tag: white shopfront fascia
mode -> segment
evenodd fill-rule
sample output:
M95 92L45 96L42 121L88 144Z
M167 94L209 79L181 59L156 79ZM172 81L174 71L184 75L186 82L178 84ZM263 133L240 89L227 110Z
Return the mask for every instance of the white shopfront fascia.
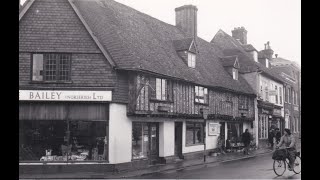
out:
M63 90L19 90L19 101L85 101L104 102L108 101L106 102L112 101L112 91L87 91L81 90L77 91Z

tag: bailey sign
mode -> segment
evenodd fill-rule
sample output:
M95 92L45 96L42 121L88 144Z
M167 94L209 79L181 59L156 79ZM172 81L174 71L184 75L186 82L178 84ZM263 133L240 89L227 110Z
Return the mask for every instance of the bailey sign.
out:
M28 101L111 101L112 99L112 92L110 91L70 91L50 90L19 90L19 100Z

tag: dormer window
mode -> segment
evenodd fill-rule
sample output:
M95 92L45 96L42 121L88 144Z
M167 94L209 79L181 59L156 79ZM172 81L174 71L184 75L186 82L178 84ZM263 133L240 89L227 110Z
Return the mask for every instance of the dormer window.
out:
M196 55L190 52L188 52L188 67L195 68L196 60Z
M234 80L238 80L238 69L233 68L232 72L233 70L233 78Z

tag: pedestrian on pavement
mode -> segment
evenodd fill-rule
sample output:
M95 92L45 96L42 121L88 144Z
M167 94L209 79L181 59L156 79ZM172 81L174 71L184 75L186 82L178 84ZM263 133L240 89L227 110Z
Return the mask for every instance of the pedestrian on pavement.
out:
M274 143L274 141L275 133L273 129L274 128L270 129L268 136L268 141L271 148L273 149Z
M289 160L289 170L292 171L292 168L294 164L295 159L296 147L295 137L292 135L290 129L287 129L287 127L284 131L284 135L282 136L278 145L277 144L277 148L278 148L284 144L288 151L287 157Z
M281 133L279 128L276 128L275 135L276 143L277 145L280 141L281 137Z
M244 154L249 155L249 145L250 147L251 136L248 130L249 129L246 129L242 136L242 140L244 144L245 148L244 149Z

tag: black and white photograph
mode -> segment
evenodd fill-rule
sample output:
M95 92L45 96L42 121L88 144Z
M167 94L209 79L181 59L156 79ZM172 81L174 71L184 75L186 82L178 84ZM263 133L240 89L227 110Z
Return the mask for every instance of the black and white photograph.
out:
M17 106L19 114L19 161L19 179L228 179L301 179L302 170L301 129L301 0L19 0L19 101Z

